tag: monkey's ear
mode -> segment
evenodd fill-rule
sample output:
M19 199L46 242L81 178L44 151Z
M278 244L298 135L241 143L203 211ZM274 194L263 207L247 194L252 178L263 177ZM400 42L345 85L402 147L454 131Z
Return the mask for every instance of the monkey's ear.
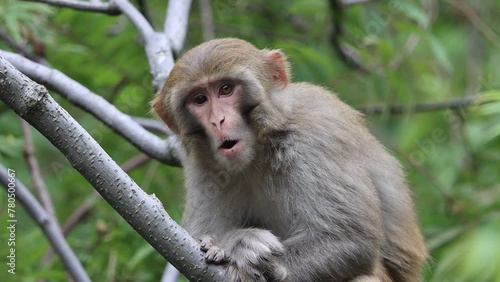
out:
M179 132L177 127L174 123L172 119L168 114L165 108L165 106L161 97L164 95L157 94L153 101L152 102L152 107L154 111L154 112L175 134L178 134Z
M279 50L272 50L267 53L271 66L271 71L272 79L276 84L282 88L284 88L288 85L289 79L289 64L284 53Z

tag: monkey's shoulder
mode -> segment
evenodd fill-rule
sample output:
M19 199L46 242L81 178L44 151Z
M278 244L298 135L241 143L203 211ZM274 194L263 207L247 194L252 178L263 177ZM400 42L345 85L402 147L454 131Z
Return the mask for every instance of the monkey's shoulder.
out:
M305 82L290 83L286 92L295 109L309 111L310 114L323 111L326 113L333 114L340 111L352 115L359 115L359 113L339 99L336 93L321 86Z
M365 124L362 114L340 100L334 92L330 91L323 87L305 82L291 83L281 95L281 97L274 97L279 99L284 110L288 115L291 123L304 125L310 128L309 132L315 129L323 131L330 129L329 131L361 127L364 132Z
M292 148L291 153L296 154L303 150L307 156L323 156L327 155L332 159L339 159L331 157L340 153L350 155L383 153L382 148L366 127L362 114L340 100L335 93L317 85L302 82L289 84L286 90L276 97L276 104L281 103L283 112L288 116L288 132L284 148Z

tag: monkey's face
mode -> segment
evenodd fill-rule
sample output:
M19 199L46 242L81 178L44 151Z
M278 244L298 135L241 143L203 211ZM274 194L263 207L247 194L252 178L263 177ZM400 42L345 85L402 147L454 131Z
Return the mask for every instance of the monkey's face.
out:
M202 86L188 94L184 103L186 109L202 127L205 134L208 139L211 152L218 163L229 170L241 170L253 159L255 142L254 134L248 125L241 112L241 108L243 93L243 87L240 82L229 80L221 80L213 82L206 79Z
M284 55L278 50L260 50L243 40L227 38L209 41L194 48L185 54L174 66L162 90L158 92L153 104L154 111L174 132L180 135L187 153L192 153L203 158L212 157L227 170L240 171L253 161L256 150L256 137L276 126L276 115L269 113L275 111L271 102L272 92L284 90L288 82L288 64Z

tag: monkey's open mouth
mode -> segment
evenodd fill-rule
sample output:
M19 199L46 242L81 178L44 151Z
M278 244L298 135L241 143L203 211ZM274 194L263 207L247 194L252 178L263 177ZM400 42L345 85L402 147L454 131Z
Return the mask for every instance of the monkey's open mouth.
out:
M220 147L220 149L230 149L234 147L238 142L240 140L228 140L224 141Z

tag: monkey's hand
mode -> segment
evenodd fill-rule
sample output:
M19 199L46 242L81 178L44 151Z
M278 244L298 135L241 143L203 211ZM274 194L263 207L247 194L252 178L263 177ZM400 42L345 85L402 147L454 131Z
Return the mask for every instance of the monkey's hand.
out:
M224 250L223 250L215 244L215 242L213 238L207 235L206 235L201 238L201 250L206 253L205 256L205 260L207 263L220 264L226 261L225 259Z
M287 275L287 270L279 261L279 257L283 256L284 252L284 247L277 237L267 230L250 228L248 229L238 229L226 234L221 242L221 244L226 251L226 255L228 262L226 277L228 281L240 282L243 281L254 281L258 282L273 281L279 282L286 281Z

